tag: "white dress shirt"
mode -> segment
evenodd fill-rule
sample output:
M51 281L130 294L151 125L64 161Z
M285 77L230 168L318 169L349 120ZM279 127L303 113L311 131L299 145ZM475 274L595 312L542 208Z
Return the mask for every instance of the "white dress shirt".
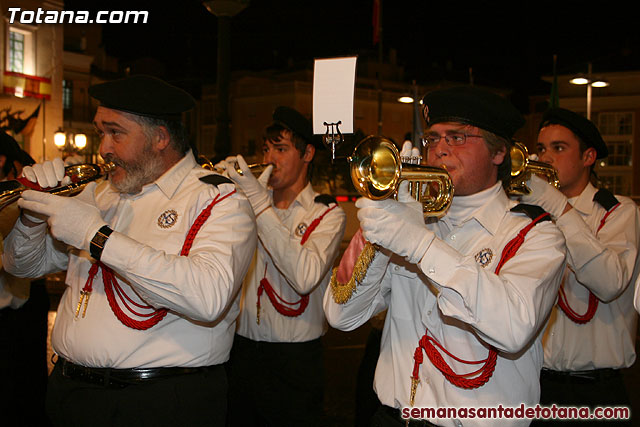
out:
M331 268L337 255L344 232L346 221L345 212L338 206L325 215L302 246L301 239L307 227L330 208L326 204L313 201L318 194L314 192L312 186L308 184L285 211L271 207L257 217L259 244L243 286L241 305L237 333L242 336L256 341L279 342L305 342L321 337L326 331L327 327L322 305L323 294L331 275ZM280 314L271 303L266 293L262 294L260 301L261 305L260 324L256 322L257 309L256 305L258 287L265 274L266 265L266 276L276 293L287 302L298 302L303 295L309 295L309 303L304 312L296 317L290 317ZM291 307L298 308L298 304Z
M342 330L353 330L379 311L388 308L374 384L378 396L384 405L401 408L410 406L410 380L414 364L414 352L426 330L451 353L464 360L477 361L487 358L490 345L499 350L495 371L487 383L478 388L467 390L452 385L425 355L420 370L414 407L484 407L534 405L539 401L539 373L543 360L540 332L554 302L565 265L565 249L563 236L551 221L540 222L530 230L514 257L504 264L498 276L494 273L503 249L532 219L522 213L509 212L516 202L510 202L499 183L489 189L471 196L454 197L449 213L439 220L428 220L427 227L437 235L418 265L412 265L396 255L389 257L383 252L378 253L350 301L343 305L335 304L329 288L325 295L324 306L330 325ZM429 419L439 425L466 426L527 425L530 420L448 419ZM475 371L479 366L461 364L442 352L445 361L459 374Z
M621 204L608 216L602 229L595 234L607 210L592 200L598 189L589 184L578 197L568 200L574 208L558 218L557 225L566 238L568 263L563 282L568 304L575 311L581 314L587 311L589 291L593 292L600 300L595 315L588 323L580 325L569 319L559 307L555 305L543 338L545 367L556 371L574 371L604 368L622 368L631 366L635 360L635 342L637 322L637 314L633 307L633 286L629 286L638 274L638 249L640 245L640 212L634 202L627 197L615 196Z
M137 368L176 366L191 367L219 364L228 360L238 308L237 302L240 286L256 244L254 215L246 198L237 192L213 207L211 214L198 233L188 256L179 255L187 233L198 215L218 195L223 196L235 190L232 184L210 185L198 179L211 173L198 166L190 152L185 157L153 183L145 186L139 194L131 195L118 193L107 181L100 182L95 191L96 204L104 219L114 231L108 239L101 257L101 262L112 268L118 281L129 297L140 303L171 310L158 324L146 330L136 330L123 325L113 313L105 296L101 271L95 278L85 317L75 318L76 306L93 260L88 253L67 247L51 237L45 225L29 228L19 221L5 242L4 264L6 269L16 275L36 277L50 272L67 269L66 282L67 287L60 302L52 335L53 349L61 356L77 364L92 367Z

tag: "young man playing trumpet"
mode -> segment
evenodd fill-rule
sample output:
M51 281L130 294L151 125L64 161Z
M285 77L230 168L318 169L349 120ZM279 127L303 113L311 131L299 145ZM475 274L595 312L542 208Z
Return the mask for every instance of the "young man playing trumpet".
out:
M273 113L273 122L266 128L263 145L263 162L270 164L258 179L253 176L242 156L229 158L217 166L226 169L228 175L248 198L255 212L259 243L243 287L240 315L230 362L230 422L232 426L322 426L324 381L321 336L328 330L322 306L322 299L345 229L345 215L333 197L316 193L310 184L310 167L318 147L313 142L310 122L295 109L279 106ZM243 174L236 173L236 161Z
M359 199L356 205L364 239L380 247L347 302L334 297L342 291L330 286L325 295L324 306L330 325L342 330L353 330L384 309L388 309L382 337L381 352L376 371L374 388L383 405L374 415L373 426L403 426L412 409L464 408L534 406L539 398L539 372L542 365L541 330L552 307L565 265L564 238L541 208L518 205L507 197L503 187L510 175L509 150L513 134L525 121L508 101L490 92L474 87L459 87L430 92L423 99L426 124L427 164L447 169L455 188L452 206L442 218L424 220L421 205L408 195L405 182L400 186L398 201ZM426 413L408 425L473 426L528 425L528 419L485 419L451 415L430 415Z
M530 179L531 194L521 198L523 202L539 205L552 214L558 227L566 239L568 264L560 291L543 338L544 350L544 368L541 374L542 397L541 403L579 406L630 405L619 369L631 366L636 359L635 346L637 317L633 304L633 282L638 273L638 249L640 245L640 214L636 205L631 199L613 194L605 189L598 190L590 181L596 160L606 158L609 151L595 124L580 115L562 108L555 108L546 112L543 117L537 141L538 160L549 164L557 170L559 181L559 190L536 176Z

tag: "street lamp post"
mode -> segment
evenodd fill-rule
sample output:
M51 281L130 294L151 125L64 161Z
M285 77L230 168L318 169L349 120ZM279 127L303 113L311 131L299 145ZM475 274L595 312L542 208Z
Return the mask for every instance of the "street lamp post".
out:
M570 80L570 83L577 85L587 85L587 119L591 121L592 97L592 87L606 87L610 85L606 80L600 79L594 79L592 75L592 64L593 63L589 62L587 76L581 75L577 76Z
M229 106L230 69L231 53L231 18L248 6L250 0L211 0L202 2L208 11L218 17L218 42L217 65L217 79L216 90L217 94L216 123L216 139L214 145L216 159L217 158L223 159L230 154L231 142L229 127L230 123Z

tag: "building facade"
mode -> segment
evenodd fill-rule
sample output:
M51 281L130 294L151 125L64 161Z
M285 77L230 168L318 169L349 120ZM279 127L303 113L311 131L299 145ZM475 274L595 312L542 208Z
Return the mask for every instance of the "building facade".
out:
M14 7L34 11L40 8L60 11L63 7L63 1L53 1L23 0L19 2L10 2L2 0L0 4L4 18L0 21L0 52L2 59L0 63L0 125L4 131L10 133L37 162L59 156L59 151L54 144L54 133L62 124L63 115L62 102L63 58L63 26L58 24L24 24L15 19L11 22L9 8Z

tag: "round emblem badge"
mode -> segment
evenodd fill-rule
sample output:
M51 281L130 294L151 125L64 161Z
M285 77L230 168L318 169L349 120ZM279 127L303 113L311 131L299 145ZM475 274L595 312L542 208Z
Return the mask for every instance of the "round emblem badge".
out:
M170 209L163 212L158 218L157 222L159 227L166 229L171 227L175 225L178 218L178 214L174 209Z
M301 223L299 224L298 224L295 230L295 235L299 237L305 236L304 235L308 227L306 223Z
M490 264L491 261L493 257L493 253L491 249L489 248L484 248L475 255L475 258L476 262L480 264L483 268Z

